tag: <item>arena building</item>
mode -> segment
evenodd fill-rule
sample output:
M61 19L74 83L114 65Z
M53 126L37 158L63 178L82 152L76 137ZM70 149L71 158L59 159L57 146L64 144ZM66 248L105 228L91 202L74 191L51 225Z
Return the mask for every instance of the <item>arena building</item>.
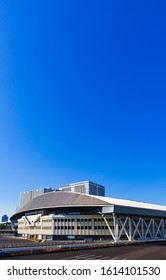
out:
M18 223L18 235L25 237L32 237L36 238L57 240L62 239L79 239L92 240L99 239L101 240L108 239L116 243L125 241L135 241L160 240L166 238L166 206L155 205L146 203L126 200L95 196L79 193L60 191L56 191L41 195L29 201L21 207L17 211L11 218L11 221Z

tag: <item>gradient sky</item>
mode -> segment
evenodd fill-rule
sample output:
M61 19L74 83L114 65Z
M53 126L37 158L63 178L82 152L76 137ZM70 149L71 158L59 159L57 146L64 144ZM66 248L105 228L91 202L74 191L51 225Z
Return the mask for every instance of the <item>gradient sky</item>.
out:
M152 203L166 205L166 18L165 14L166 6L165 1L137 1L129 0L123 1L107 0L103 1L53 0L44 1L40 0L24 0L10 1L0 0L0 191L0 217L4 214L11 215L19 203L20 192L36 188L51 186L57 188L61 185L88 179L106 186L106 196L136 200Z

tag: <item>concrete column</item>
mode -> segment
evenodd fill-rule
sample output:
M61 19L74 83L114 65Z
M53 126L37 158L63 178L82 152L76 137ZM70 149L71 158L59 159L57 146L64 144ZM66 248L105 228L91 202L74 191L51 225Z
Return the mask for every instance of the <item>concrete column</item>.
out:
M118 242L119 226L118 228L118 219L117 215L113 213L114 228L114 230L115 242Z
M152 220L152 237L155 238L155 226L154 217Z
M141 232L142 240L146 239L145 238L144 226L144 222L142 217L141 219Z
M163 218L162 220L162 227L161 225L162 233L162 238L166 237L165 236L165 229L164 231L165 227L165 222Z
M129 231L129 240L132 241L132 231L133 233L132 221L131 217L128 217Z

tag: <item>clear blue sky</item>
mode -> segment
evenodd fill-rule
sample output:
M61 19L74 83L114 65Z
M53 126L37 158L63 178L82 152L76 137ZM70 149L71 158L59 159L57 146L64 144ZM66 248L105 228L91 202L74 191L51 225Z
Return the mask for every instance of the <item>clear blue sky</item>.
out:
M35 188L51 186L57 188L61 185L88 179L106 186L106 196L136 200L166 205L166 18L165 14L166 6L165 1L114 1L109 0L105 1L51 0L47 1L37 0L25 0L9 1L1 0L0 5L0 190L0 215L5 214L11 215L19 203L20 192Z

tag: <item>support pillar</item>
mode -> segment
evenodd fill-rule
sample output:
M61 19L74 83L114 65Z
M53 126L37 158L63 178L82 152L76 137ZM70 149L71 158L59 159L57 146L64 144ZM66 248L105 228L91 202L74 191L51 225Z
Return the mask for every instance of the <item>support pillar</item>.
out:
M129 233L129 240L132 241L132 233L133 235L132 230L132 222L131 217L128 217Z
M118 242L118 228L119 230L118 225L118 219L117 215L113 213L114 228L114 230L115 242Z

